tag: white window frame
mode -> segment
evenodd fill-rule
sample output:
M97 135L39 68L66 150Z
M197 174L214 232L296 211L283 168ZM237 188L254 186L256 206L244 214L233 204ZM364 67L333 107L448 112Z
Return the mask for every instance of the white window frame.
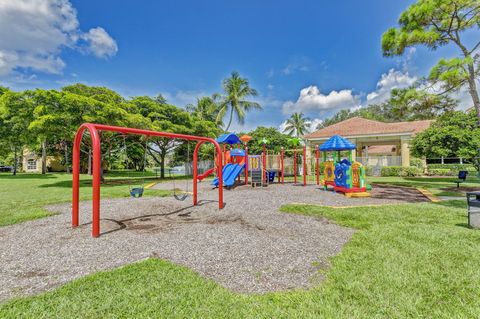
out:
M37 170L37 160L33 159L28 159L27 162L27 170Z

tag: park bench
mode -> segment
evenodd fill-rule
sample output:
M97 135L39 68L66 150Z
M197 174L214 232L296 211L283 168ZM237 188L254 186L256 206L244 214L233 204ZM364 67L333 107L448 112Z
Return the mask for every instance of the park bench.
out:
M458 175L458 179L453 182L457 184L457 187L458 189L460 184L465 182L468 174L468 171L459 171Z

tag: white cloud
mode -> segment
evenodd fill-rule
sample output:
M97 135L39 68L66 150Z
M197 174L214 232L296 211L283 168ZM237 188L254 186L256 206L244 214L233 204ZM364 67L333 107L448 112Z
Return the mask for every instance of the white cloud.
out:
M296 102L288 101L283 104L283 110L284 114L290 114L294 112L305 112L303 113L320 112L338 108L340 109L353 107L359 104L358 96L354 95L351 90L332 91L326 95L321 93L317 86L312 85L301 90L298 98Z
M317 130L318 129L316 129L319 124L323 123L323 120L318 118L314 118L316 119L312 119L309 123L309 132L313 132Z
M450 97L454 99L458 100L458 109L463 110L465 110L471 107L473 107L473 101L471 96L467 85L465 85L459 90L458 91L451 94ZM477 87L480 87L480 81L477 81Z
M92 53L96 56L101 58L113 56L117 53L118 49L116 42L104 29L100 27L96 27L89 30L89 32L82 35L81 38L88 43L88 51Z
M163 92L162 94L167 101L167 103L175 105L179 107L183 107L189 104L195 104L198 98L206 96L210 96L213 94L200 91L188 91L178 90L180 91L172 92Z
M116 42L101 28L94 28L85 34L80 30L76 10L68 0L0 0L0 75L6 75L17 69L31 69L47 73L60 73L66 65L60 56L63 48L80 49L82 45L86 46L87 51L99 56L110 56L116 53Z
M295 73L299 71L303 71L304 72L309 71L309 59L303 56L297 56L292 59L292 61L285 67L280 71L285 75L289 75Z
M377 86L376 90L368 94L366 100L366 104L375 104L384 102L390 98L390 93L392 89L399 88L404 88L408 87L412 85L417 81L417 77L413 76L410 76L408 72L404 72L393 69L390 69L388 73L382 74L381 79L377 82Z

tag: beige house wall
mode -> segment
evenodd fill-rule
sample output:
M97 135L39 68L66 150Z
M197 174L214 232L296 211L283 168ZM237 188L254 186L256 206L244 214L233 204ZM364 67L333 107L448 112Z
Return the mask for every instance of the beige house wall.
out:
M42 162L41 158L34 152L29 151L31 150L26 149L23 153L22 167L24 172L37 173L42 172ZM61 164L61 160L57 157L53 156L47 156L46 163L47 169L54 172L61 172L66 171L66 167Z
M352 152L352 159L356 160L357 156L362 156L362 150L363 146L386 145L397 145L396 150L396 154L389 153L384 155L392 155L401 156L402 161L401 162L401 166L410 166L410 145L412 137L412 134L386 134L384 135L351 136L343 136L357 146L356 151ZM312 138L310 139L306 139L305 142L308 148L314 150L316 145L320 145L324 143L329 138Z

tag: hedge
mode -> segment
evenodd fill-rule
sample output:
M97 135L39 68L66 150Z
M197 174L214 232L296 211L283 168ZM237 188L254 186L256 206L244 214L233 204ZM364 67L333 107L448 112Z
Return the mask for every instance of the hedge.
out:
M466 171L472 172L476 172L476 170L474 166L470 164L428 164L427 167L428 170L435 169L447 169L452 171L456 174L458 174L458 172L463 170Z
M417 167L413 166L406 167L398 166L386 166L381 168L381 176L385 177L390 176L396 176L407 177L420 176L423 174L423 170Z
M458 172L456 173L450 169L438 168L434 169L428 169L426 173L427 176L455 176L459 173Z

